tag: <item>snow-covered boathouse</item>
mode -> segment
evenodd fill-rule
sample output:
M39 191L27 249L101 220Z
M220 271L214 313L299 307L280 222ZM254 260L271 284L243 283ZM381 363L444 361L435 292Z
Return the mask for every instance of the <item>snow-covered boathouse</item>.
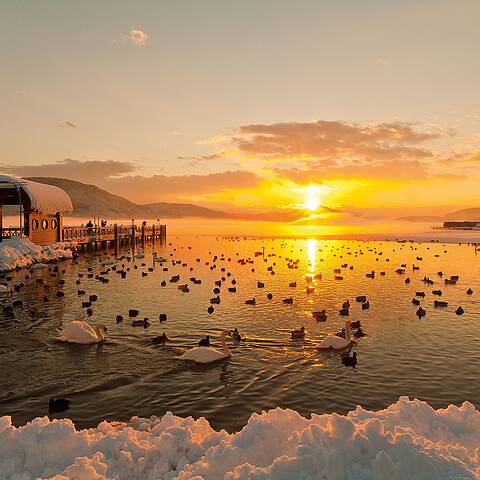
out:
M28 236L33 243L44 244L62 241L63 213L73 211L73 204L68 194L59 187L39 183L13 176L0 175L0 242L4 235L3 222L3 205L19 206L19 233Z

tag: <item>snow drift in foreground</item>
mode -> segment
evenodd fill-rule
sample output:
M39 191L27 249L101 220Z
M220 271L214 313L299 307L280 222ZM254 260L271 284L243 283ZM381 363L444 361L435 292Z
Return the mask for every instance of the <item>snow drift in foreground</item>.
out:
M72 258L72 250L71 252L72 243L68 242L61 242L43 246L37 245L33 243L26 237L15 236L11 238L3 240L0 244L0 271L7 271L12 270L18 267L28 267L35 263L46 263L58 259Z
M391 480L455 480L480 478L480 413L467 401L460 407L451 405L446 409L433 410L427 403L402 397L398 402L379 412L368 411L359 407L345 417L335 414L315 415L308 419L291 410L276 409L260 415L253 414L241 432L234 434L213 430L205 419L179 418L168 412L162 418L152 417L148 419L132 418L129 423L103 422L96 428L77 431L69 419L49 421L48 417L38 418L25 426L16 428L11 425L11 418L7 416L0 418L0 478L11 480L42 478L86 480L129 479L262 480L266 479Z

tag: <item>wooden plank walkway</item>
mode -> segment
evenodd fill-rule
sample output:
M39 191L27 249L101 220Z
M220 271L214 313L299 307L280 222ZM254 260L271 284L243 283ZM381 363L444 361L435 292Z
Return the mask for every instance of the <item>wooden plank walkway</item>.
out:
M70 241L75 242L82 251L89 249L96 250L99 248L113 248L117 255L121 246L128 246L134 250L138 244L144 246L146 242L150 241L155 244L158 240L162 244L166 242L166 225L153 225L149 226L142 224L140 227L134 224L125 226L123 225L114 224L106 227L88 227L66 226L62 227L62 241ZM17 236L21 234L21 228L2 228L2 238L9 238L13 236Z
M166 242L166 225L153 225L149 226L142 224L140 227L134 224L128 226L113 224L115 225L104 227L77 227L67 226L62 228L62 241L73 241L83 250L87 248L96 250L100 247L106 249L110 247L114 249L117 255L121 245L127 245L134 250L138 244L144 246L148 240L155 244L158 240L162 244Z

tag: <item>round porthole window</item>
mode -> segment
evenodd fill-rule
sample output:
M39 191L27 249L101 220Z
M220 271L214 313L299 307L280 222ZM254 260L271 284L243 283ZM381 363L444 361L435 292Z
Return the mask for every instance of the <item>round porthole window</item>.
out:
M44 230L48 230L48 228L49 224L47 219L43 219L45 220L42 220L42 227Z
M51 222L51 228L54 230L56 230L58 225L58 223L57 219L52 219Z
M39 223L37 219L33 219L32 222L32 230L34 231L38 230L39 227Z

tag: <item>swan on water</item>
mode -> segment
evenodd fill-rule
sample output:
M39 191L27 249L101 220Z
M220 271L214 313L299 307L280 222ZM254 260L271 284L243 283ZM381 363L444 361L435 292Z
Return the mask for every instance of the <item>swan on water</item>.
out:
M335 335L330 335L323 339L321 343L315 348L319 349L330 349L339 350L344 349L351 346L355 341L351 339L350 325L350 321L348 319L345 323L345 339Z
M91 325L84 321L73 321L65 325L59 336L55 337L55 339L66 342L82 344L87 344L98 343L106 340L107 328L103 325L97 325L94 330Z
M231 333L229 331L223 330L220 336L220 340L222 345L222 350L216 349L212 347L207 347L201 346L195 347L187 351L180 356L175 358L182 360L188 360L203 364L211 363L213 362L231 357L231 353L226 343L225 339L226 335L231 336Z
M31 269L33 270L37 270L46 268L47 266L46 264L42 263L37 263L33 265L32 265Z

